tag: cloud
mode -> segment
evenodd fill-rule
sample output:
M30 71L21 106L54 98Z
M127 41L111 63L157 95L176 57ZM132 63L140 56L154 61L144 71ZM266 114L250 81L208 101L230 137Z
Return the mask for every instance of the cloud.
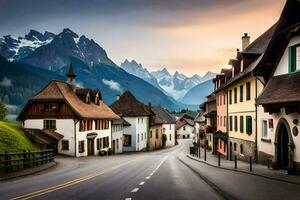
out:
M101 79L103 80L101 81L111 89L121 92L122 92L122 91L121 87L119 83L112 80Z
M0 83L1 86L8 87L12 86L12 81L6 77L4 77L2 81Z

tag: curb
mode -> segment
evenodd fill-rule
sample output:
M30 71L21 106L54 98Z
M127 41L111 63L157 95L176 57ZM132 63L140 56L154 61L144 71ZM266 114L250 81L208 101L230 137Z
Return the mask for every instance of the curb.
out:
M53 161L53 162L46 165L43 165L27 169L23 171L19 171L13 172L9 174L3 174L7 176L5 176L0 178L0 182L8 180L22 177L35 174L49 169L52 168L56 167L58 164L57 162Z
M235 200L237 199L228 193L224 191L219 187L204 176L196 170L181 159L177 156L177 159L183 164L187 167L207 184L220 195L223 199L230 200Z
M209 163L204 161L202 161L192 157L191 155L187 154L186 155L187 157L198 162L214 167L220 169L222 169L230 171L238 172L251 175L260 177L272 180L283 182L296 185L300 185L300 183L292 181L290 181L278 178L267 176L259 174L249 172L241 170L235 169L226 168L221 166L220 167Z

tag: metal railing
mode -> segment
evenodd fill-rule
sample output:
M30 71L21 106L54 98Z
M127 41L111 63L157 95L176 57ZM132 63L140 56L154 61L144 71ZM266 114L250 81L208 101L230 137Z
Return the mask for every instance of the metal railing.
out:
M29 151L23 150L23 152L8 152L0 153L0 172L11 172L25 169L37 166L46 164L54 161L54 156L53 149L46 149L48 150L34 151Z

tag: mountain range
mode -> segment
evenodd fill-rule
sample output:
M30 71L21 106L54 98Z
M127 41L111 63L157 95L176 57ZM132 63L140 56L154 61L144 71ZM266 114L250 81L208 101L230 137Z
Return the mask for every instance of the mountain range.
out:
M42 33L32 30L23 37L4 36L0 41L0 101L4 102L11 107L16 107L13 114L17 114L28 98L33 95L48 83L51 79L66 80L65 74L71 61L73 65L74 70L77 75L76 80L77 84L83 87L96 88L101 90L105 103L109 105L116 100L116 96L129 89L140 101L146 103L150 102L154 105L159 105L171 111L185 108L194 109L198 107L194 105L187 105L180 102L169 96L160 88L160 84L155 85L144 80L143 76L136 76L129 73L115 64L107 55L104 49L92 39L89 39L84 36L79 36L69 29L64 29L61 33L55 34L48 32ZM152 75L154 81L157 79Z
M208 72L202 77L196 74L190 77L176 71L172 76L166 68L160 70L149 72L142 64L137 62L134 60L130 61L126 59L120 66L127 72L143 79L149 83L163 91L167 95L171 96L177 100L181 100L184 103L186 98L183 97L188 93L189 90L198 85L214 78L216 74L212 72ZM209 83L204 85L209 88L211 88L213 84L212 82L207 82ZM200 95L194 94L195 98L196 98ZM207 90L211 92L213 90ZM193 104L195 105L199 104L199 101L197 104ZM204 98L199 98L202 99Z

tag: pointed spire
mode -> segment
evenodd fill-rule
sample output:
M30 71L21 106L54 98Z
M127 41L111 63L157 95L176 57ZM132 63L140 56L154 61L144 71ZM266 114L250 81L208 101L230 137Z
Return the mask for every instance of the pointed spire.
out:
M68 73L66 74L67 78L67 82L72 83L76 77L76 73L75 75L72 64L72 62L69 67Z

